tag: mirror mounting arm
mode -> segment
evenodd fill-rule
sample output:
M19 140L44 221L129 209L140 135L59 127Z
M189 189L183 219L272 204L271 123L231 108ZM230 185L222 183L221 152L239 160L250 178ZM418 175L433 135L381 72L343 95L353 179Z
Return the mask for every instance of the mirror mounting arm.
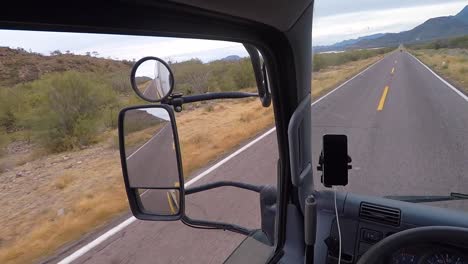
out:
M210 183L187 189L185 189L185 195L188 195L196 193L203 191L221 187L235 187L260 193L260 192L264 187L265 186L260 186L244 183L228 181L220 181L218 182Z
M210 229L215 229L234 232L235 233L237 233L248 236L255 232L255 230L253 230L240 226L234 224L230 224L218 222L202 220L192 219L185 215L181 218L181 219L184 224L188 226L193 228Z
M244 227L238 225L211 221L192 219L185 215L181 219L184 224L194 228L212 229L216 229L234 232L237 233L248 236L252 234L256 230L251 230ZM235 187L255 192L260 193L265 186L259 186L250 184L228 181L221 181L217 182L211 183L195 187L184 190L184 194L188 195L196 193L203 191L221 187Z
M182 112L182 105L186 103L190 103L210 100L221 99L235 99L251 97L258 97L258 93L236 92L220 92L218 93L210 93L195 95L188 96L184 96L180 93L174 94L163 100L162 103L174 106L173 107L176 112Z

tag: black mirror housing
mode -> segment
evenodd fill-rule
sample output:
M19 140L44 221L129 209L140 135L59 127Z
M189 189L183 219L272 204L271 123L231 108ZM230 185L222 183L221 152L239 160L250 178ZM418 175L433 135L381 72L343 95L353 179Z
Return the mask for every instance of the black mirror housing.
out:
M171 95L174 89L174 75L168 63L157 57L148 56L137 61L133 66L131 71L130 80L132 88L139 97L148 102L162 102Z
M123 176L127 195L131 211L136 218L141 220L162 221L176 221L184 217L184 180L180 147L174 113L171 106L164 105L152 105L134 106L122 109L119 114L118 127L120 155Z
M263 107L269 107L271 104L271 94L268 85L268 79L267 70L264 62L260 55L260 53L255 46L245 43L243 44L251 59L253 69L256 81L258 92L259 97Z

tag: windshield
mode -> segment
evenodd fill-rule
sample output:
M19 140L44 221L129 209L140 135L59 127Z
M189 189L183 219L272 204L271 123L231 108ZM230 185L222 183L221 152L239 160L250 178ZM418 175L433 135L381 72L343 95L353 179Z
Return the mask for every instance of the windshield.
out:
M249 54L241 43L209 40L96 34L0 30L0 191L0 263L33 263L42 260L55 262L59 259L67 263L112 263L116 262L151 263L156 254L159 263L219 263L225 260L246 236L231 232L202 230L185 226L180 222L158 222L136 221L129 210L120 163L117 118L121 108L145 104L132 90L130 76L132 66L142 57L155 56L164 61L174 74L174 93L184 96L227 91L257 93L255 78ZM183 104L182 111L175 113L186 188L223 181L276 187L278 154L272 107L263 107L258 97L230 100L217 100ZM173 155L175 147L171 132L171 121L166 110L148 107L125 113L124 135L129 169L138 173L132 184L140 186L162 182L154 177L165 173L168 187L177 187L178 169L175 156L159 159L164 150ZM259 193L237 188L223 187L185 197L185 214L194 219L230 223L251 230L262 228ZM156 79L164 84L169 82L167 69L153 62L136 74L136 85L145 88ZM155 197L164 202L164 208L155 208L169 215L178 208L178 193L139 188L138 192L148 201ZM274 223L266 240L271 248L274 243ZM159 204L145 202L145 209L151 210ZM252 162L258 154L264 157L260 162ZM62 247L71 243L80 246L69 248ZM275 219L275 212L271 210L269 219ZM91 236L92 246L86 246Z
M337 1L316 1L313 29L312 130L312 146L314 163L318 162L324 134L345 134L348 138L348 148L353 167L349 172L349 183L343 190L360 194L380 196L436 195L447 196L451 193L468 193L468 67L468 8L465 1L453 1L443 4L437 1L412 1L373 2L365 6ZM468 211L468 200L427 203L430 205ZM315 177L315 185L321 188L320 177ZM322 175L317 170L313 175Z

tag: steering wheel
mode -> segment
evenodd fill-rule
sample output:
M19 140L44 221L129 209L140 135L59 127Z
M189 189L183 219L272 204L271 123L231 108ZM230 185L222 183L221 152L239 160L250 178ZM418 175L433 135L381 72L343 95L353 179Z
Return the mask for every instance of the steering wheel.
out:
M442 242L450 244L461 244L466 245L468 242L468 228L445 226L427 226L425 227L418 227L402 231L389 236L374 245L360 258L357 264L371 264L380 263L402 247L419 243L426 243L434 242L438 243Z

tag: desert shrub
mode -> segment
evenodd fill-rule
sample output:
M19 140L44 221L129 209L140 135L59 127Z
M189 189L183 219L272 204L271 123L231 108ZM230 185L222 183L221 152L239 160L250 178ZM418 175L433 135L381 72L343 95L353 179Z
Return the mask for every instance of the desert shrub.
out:
M412 49L432 49L436 50L444 48L454 48L467 49L468 47L468 35L463 36L459 37L445 39L441 39L433 41L425 42L426 43L413 44L407 45Z
M5 152L6 145L8 144L8 139L4 132L0 131L0 157L1 157L5 154L6 150ZM0 170L1 172L1 167Z
M111 87L104 83L96 82L96 75L74 72L66 72L61 74L53 74L42 80L35 83L35 88L43 91L43 103L38 110L38 114L32 117L34 123L33 128L39 142L50 151L57 152L68 150L88 145L94 143L97 134L101 128L100 119L102 115L102 111L107 107L115 103L116 99Z
M19 129L18 115L20 104L20 99L19 94L11 89L5 88L0 88L0 128L8 133L13 132Z
M447 46L450 48L468 48L468 35L465 35L465 36L454 38L449 40Z
M219 91L234 91L249 87L253 87L256 86L253 70L251 63L250 58L241 58L238 60L230 61L218 60L206 63L204 63L198 59L194 59L187 61L171 64L171 68L174 74L176 91L186 94L194 94Z
M115 73L109 76L111 86L114 91L121 94L128 94L132 92L133 91L131 85L130 81L129 72L123 71L125 72L121 72Z
M381 48L379 49L355 50L346 51L337 53L319 53L313 55L313 71L319 71L328 67L341 65L349 62L361 60L369 58L380 54L384 54L395 49L393 48Z
M243 88L252 87L256 86L255 79L251 62L249 58L244 58L234 61L227 61L219 60L211 62L207 65L210 70L211 74L208 84L208 89L211 91L229 91L243 89Z
M194 93L203 93L207 91L208 79L211 73L208 71L208 67L199 59L194 59L183 62L171 64L171 68L174 74L175 81L176 87L180 84L184 86L184 89L192 91Z
M121 107L116 105L112 105L105 108L102 112L102 123L108 128L117 128L118 122L118 114Z

